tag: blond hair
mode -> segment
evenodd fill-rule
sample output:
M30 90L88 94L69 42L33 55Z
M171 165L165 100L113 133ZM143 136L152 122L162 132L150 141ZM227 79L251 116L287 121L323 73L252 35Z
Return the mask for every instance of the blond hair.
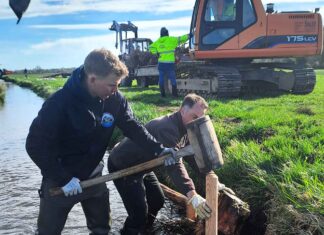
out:
M119 58L110 51L104 48L100 48L102 49L96 49L90 52L86 58L85 59L84 64L84 68L85 72L87 75L92 74L96 75L100 79L101 79L105 78L111 74L117 75L115 76L122 79L125 78L128 74L128 70L125 64L119 60Z

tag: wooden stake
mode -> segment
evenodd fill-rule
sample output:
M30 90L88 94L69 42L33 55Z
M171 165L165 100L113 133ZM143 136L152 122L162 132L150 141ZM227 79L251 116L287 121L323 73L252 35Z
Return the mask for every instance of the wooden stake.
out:
M214 172L211 172L207 174L206 179L206 199L207 203L212 210L211 217L206 220L205 227L205 235L217 235L218 233L218 178Z
M188 205L187 202L188 202L188 198L182 194L176 191L161 183L160 184L160 185L166 197L177 204L183 206L185 209L186 207L186 217L194 221L196 220L196 215L194 210L191 204Z

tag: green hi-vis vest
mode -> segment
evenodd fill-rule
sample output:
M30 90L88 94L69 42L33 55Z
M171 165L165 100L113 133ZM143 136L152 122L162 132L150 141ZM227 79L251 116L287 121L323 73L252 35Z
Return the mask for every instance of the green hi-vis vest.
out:
M175 49L182 44L183 44L189 39L188 34L185 34L185 35L178 37L167 36L161 37L156 41L149 46L149 49L151 53L160 55L158 60L159 62L170 63L174 63L175 61Z

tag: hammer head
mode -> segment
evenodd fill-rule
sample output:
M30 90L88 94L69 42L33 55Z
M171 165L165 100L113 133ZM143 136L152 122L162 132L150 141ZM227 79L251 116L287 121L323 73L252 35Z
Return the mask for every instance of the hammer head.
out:
M186 126L188 134L190 144L194 150L195 156L195 160L199 168L202 173L207 173L212 170L221 167L223 164L223 160L221 151L219 143L212 123L208 115L199 118L191 122Z

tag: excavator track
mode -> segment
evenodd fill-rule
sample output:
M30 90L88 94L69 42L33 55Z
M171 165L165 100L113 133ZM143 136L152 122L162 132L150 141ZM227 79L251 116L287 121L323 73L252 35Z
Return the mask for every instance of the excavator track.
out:
M241 76L237 70L235 69L234 71L233 69L229 72L231 73L217 73L218 79L218 89L217 94L218 92L218 97L238 97L240 93L242 84L241 80Z
M221 98L234 97L238 97L240 93L242 84L241 80L241 76L239 72L236 68L232 67L224 67L211 64L189 63L185 63L177 65L178 92L181 96L191 92L194 92L206 98L214 98L216 97ZM183 84L189 84L190 82L196 84L193 86ZM191 87L195 87L194 89Z
M292 93L297 94L307 94L312 92L315 86L316 82L316 77L315 72L314 70L310 68L305 68L307 69L296 69L292 72L294 72L295 80L294 85L292 89Z

